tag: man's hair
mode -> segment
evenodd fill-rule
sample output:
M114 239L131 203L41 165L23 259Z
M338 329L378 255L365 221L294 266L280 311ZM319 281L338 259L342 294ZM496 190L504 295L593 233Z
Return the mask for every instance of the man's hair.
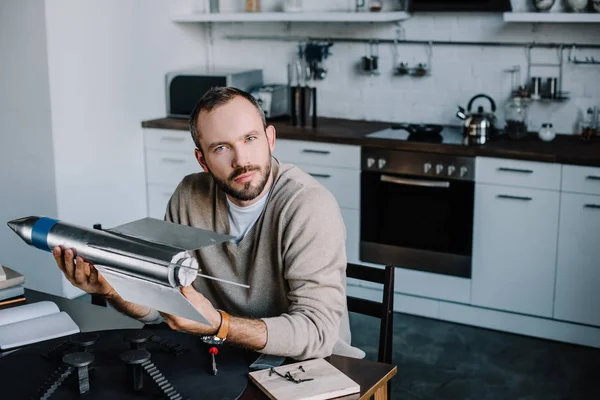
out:
M197 120L201 111L205 111L210 112L214 109L227 103L236 97L242 97L252 103L261 117L263 123L263 127L265 130L267 126L264 112L256 100L251 94L239 89L231 87L213 87L205 93L195 106L190 116L189 123L189 127L192 138L197 148L202 152L199 139L199 133L197 130Z

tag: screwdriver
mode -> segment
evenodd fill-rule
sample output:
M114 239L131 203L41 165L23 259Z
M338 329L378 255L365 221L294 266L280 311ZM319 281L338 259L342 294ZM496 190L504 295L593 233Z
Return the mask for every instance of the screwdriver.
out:
M216 375L217 375L217 369L215 357L218 353L218 349L214 346L209 349L209 353L211 354L212 358L212 364L213 374Z

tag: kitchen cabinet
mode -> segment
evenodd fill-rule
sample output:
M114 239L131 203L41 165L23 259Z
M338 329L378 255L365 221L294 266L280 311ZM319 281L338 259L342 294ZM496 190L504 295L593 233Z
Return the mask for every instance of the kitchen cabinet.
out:
M279 139L276 143L274 154L282 163L290 163L295 165L312 176L330 191L337 200L346 228L346 239L347 261L353 263L359 263L360 221L360 146L326 143L321 143L297 140Z
M563 166L563 192L561 193L560 218L557 259L556 290L554 308L554 318L561 320L586 324L600 326L600 248L599 244L600 230L600 195L593 194L570 193L566 190L581 191L586 191L597 194L600 187L600 181L585 179L590 176L600 176L600 168Z
M528 184L525 176L534 177L532 172L515 172L515 186L507 186L512 182L501 173L499 175L503 185L476 182L475 196L472 270L472 305L551 318L553 314L553 306L556 264L556 249L558 233L559 191L525 188ZM546 176L548 165L540 165L543 177L541 181L544 186L555 187L554 180L558 180L557 188L560 184L560 169L551 177ZM495 165L494 169L503 168L523 169L536 171L536 165L529 165L525 168L521 165L513 166L511 160L505 160L503 165ZM531 177L531 186L537 185ZM488 164L486 160L482 164Z
M152 218L163 219L168 201L179 183L186 175L202 171L194 155L194 145L189 133L185 131L154 129L144 129L144 152L146 175L147 215Z

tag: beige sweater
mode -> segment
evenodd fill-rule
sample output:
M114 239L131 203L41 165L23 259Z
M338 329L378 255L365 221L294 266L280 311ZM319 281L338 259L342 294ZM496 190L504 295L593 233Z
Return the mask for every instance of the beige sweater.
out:
M267 327L268 338L263 353L302 359L324 357L333 353L360 358L364 357L364 352L350 345L350 333L346 300L346 282L345 227L335 198L313 178L293 165L282 165L273 157L274 182L262 214L239 244L229 242L200 249L195 254L203 273L224 279L250 284L248 289L199 278L192 285L212 302L214 306L237 316L263 319ZM169 202L165 218L168 221L229 234L228 210L225 196L208 173L198 173L184 177Z

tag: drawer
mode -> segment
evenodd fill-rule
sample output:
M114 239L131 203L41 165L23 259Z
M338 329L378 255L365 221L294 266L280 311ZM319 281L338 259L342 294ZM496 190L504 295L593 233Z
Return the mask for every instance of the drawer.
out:
M144 147L147 149L162 151L186 153L193 154L195 146L189 132L177 130L151 129L144 129Z
M186 175L197 172L203 171L193 154L186 154L160 151L146 150L147 183L173 185L177 185Z
M360 205L360 172L352 170L340 168L327 167L303 164L296 164L301 170L312 176L330 191L336 199L340 208L344 208L359 209Z
M147 187L147 192L148 212L148 216L154 218L163 220L166 211L166 207L169 201L177 186L177 184L173 185L163 185L149 184Z
M567 165L563 165L562 170L562 180L561 189L562 191L579 193L600 195L600 168L596 167L590 167Z
M476 182L520 187L555 190L560 190L561 174L561 168L560 164L503 159L480 157L476 157Z
M360 170L360 146L294 140L281 139L276 141L274 155L283 163L299 164L321 166L330 166L351 169Z

